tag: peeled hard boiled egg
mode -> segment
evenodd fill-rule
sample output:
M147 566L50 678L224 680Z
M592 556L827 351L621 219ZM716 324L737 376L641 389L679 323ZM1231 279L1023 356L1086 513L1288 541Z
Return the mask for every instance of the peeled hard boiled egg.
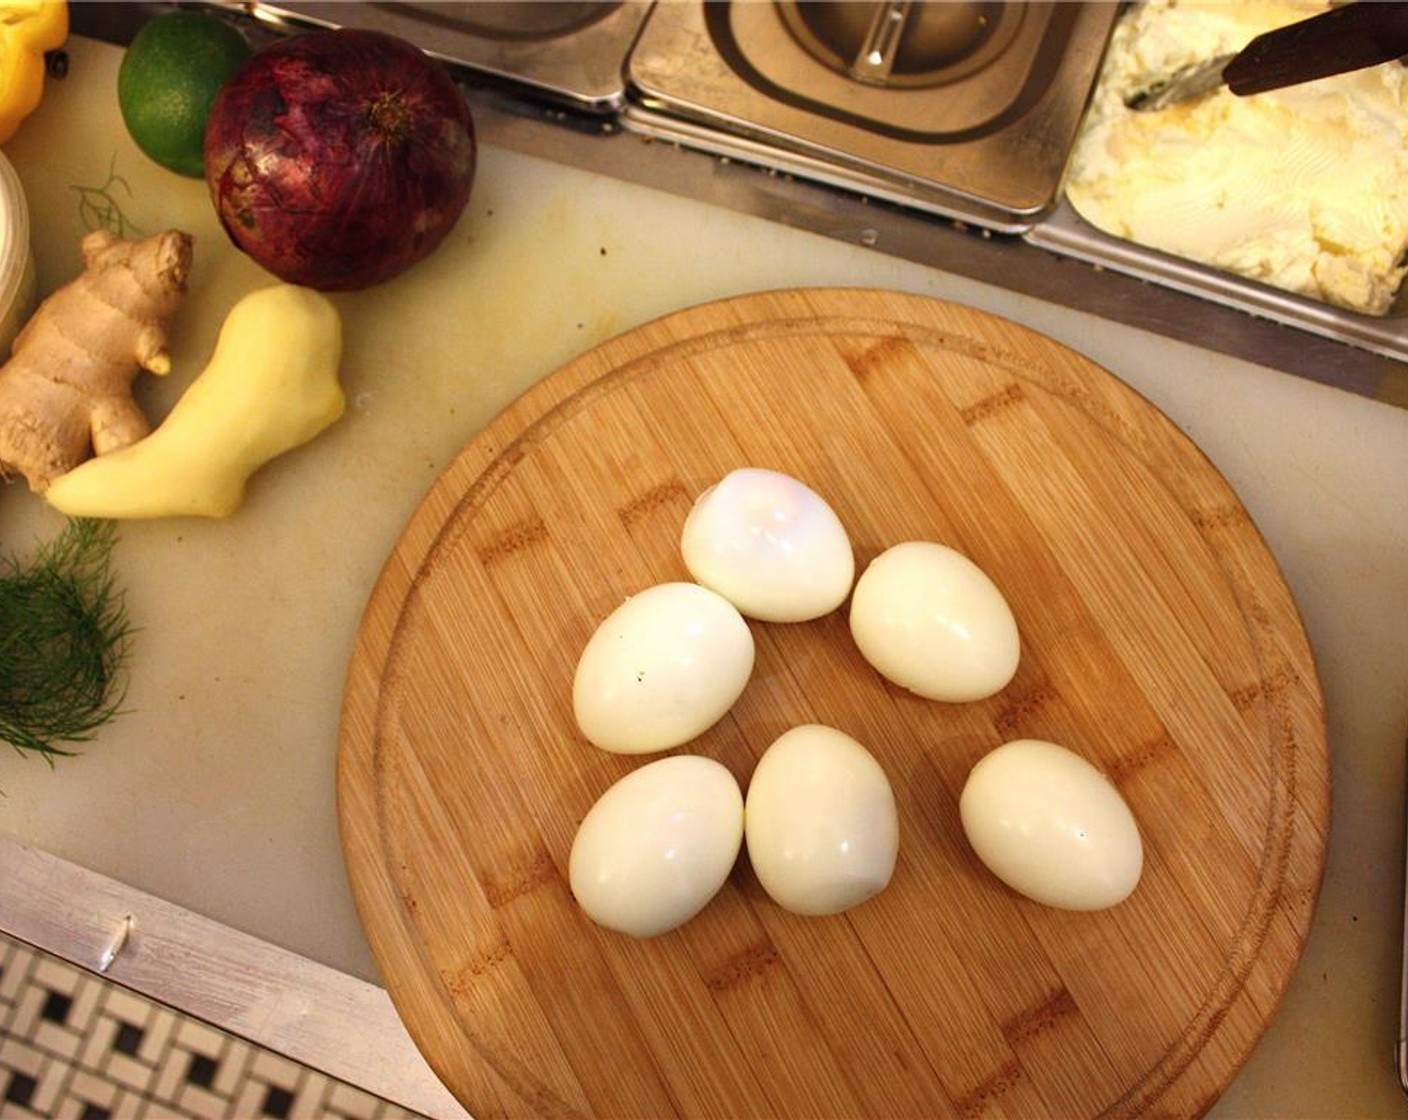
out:
M1142 874L1143 854L1141 837L1133 815L1115 786L1095 766L1066 748L1040 739L1010 741L987 754L972 768L959 800L962 826L976 854L997 877L1018 892L1038 902L1057 908L1085 911L1098 910L1118 904L1133 891Z
M865 659L887 679L925 698L960 703L982 699L999 692L1015 675L1021 648L1015 619L1003 595L989 577L970 559L950 547L931 542L912 541L894 545L874 559L856 582L848 620L855 641Z
M579 657L573 681L573 712L580 730L596 746L618 753L648 753L678 746L703 733L726 713L745 688L754 664L754 642L747 624L735 607L718 594L694 583L678 582L658 584L629 598L598 626Z
M774 741L759 760L748 787L745 811L745 835L749 859L761 884L770 897L787 910L803 915L830 915L852 908L886 888L892 875L898 851L898 819L892 789L880 764L859 742L835 728L813 724L794 727Z
M681 540L682 557L693 578L730 600L747 617L769 622L794 622L815 619L841 606L850 590L854 575L854 556L846 530L827 502L800 481L785 474L762 468L737 468L698 497L685 522Z
M574 839L569 860L569 883L574 897L593 922L642 939L672 930L697 914L722 887L737 859L743 836L744 799L737 782L724 765L702 756L676 755L651 762L626 775L606 790L584 817Z

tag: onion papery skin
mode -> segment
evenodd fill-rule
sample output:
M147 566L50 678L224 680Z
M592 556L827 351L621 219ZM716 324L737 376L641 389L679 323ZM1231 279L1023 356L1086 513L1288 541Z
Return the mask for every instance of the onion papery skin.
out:
M219 219L234 244L280 280L325 291L357 290L389 280L430 254L455 224L470 198L478 148L469 107L445 68L408 42L380 32L339 29L309 32L273 44L253 56L227 82L211 107L204 140L205 176Z

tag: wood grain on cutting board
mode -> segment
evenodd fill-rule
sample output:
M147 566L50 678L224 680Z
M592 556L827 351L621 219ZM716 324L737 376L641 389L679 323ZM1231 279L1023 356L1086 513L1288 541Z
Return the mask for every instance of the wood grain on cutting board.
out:
M1211 1105L1273 1015L1306 938L1324 864L1330 788L1322 699L1298 612L1256 528L1214 466L1159 412L1090 361L1025 328L958 305L890 292L824 289L756 294L672 314L596 347L527 393L463 450L410 521L370 598L347 680L338 781L343 845L362 921L397 1007L437 1072L475 1115L1192 1115ZM847 915L823 919L792 916L768 901L743 859L719 897L679 931L641 942L593 926L574 905L565 878L575 826L609 784L644 761L600 752L575 732L569 695L576 658L595 626L628 595L659 581L686 578L677 537L693 497L731 468L766 466L798 476L830 501L852 534L859 566L902 539L936 539L969 554L1002 588L1022 629L1023 659L1013 683L992 699L962 706L925 701L881 681L850 643L844 609L812 624L753 625L759 656L749 688L722 723L682 750L719 758L745 785L757 756L793 724L827 722L865 742L890 776L901 814L901 852L891 887ZM1131 805L1146 841L1145 877L1127 902L1094 915L1052 911L1014 895L975 861L959 827L956 801L969 768L989 749L1019 736L1057 740L1106 770Z

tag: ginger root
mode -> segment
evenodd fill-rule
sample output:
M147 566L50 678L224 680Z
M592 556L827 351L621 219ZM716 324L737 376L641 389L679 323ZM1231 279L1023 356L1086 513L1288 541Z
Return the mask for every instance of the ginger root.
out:
M330 300L311 289L282 284L246 294L228 313L208 366L180 397L168 416L151 435L124 449L85 462L52 483L44 495L54 507L74 518L152 518L186 515L220 518L230 516L242 503L248 477L274 457L310 440L342 416L346 402L338 377L341 354L341 318Z
M174 229L137 242L121 240L106 230L89 233L81 243L85 271L45 299L16 338L10 359L0 370L0 479L19 472L36 493L95 453L100 456L138 441L150 431L150 424L131 394L131 382L142 368L160 376L170 371L166 328L185 293L192 256L191 236Z

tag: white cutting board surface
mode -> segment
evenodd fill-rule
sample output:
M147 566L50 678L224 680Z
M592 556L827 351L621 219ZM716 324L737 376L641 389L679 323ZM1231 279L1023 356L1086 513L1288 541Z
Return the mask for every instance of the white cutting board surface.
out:
M126 712L77 758L48 766L0 754L0 827L38 846L338 967L369 977L374 971L346 889L334 817L334 757L343 678L357 624L374 579L419 498L461 447L520 392L579 353L641 322L691 304L757 289L835 283L899 287L961 296L963 287L922 268L805 233L501 150L483 149L471 205L438 253L395 282L334 299L344 313L347 414L335 428L257 475L242 509L227 522L179 520L124 525L117 554L136 635ZM117 47L73 39L68 78L49 85L42 107L6 149L29 194L41 293L69 280L79 269L78 242L101 207L111 207L142 234L174 226L195 235L190 293L173 324L173 375L139 378L138 394L155 422L206 362L224 316L240 295L273 279L229 246L201 183L150 163L128 139L116 106ZM57 532L63 520L18 484L0 490L0 548L23 552Z
M0 749L0 828L47 850L323 962L369 978L375 973L345 882L334 807L334 769L344 672L371 584L421 495L462 446L523 389L603 339L678 308L759 289L824 285L890 287L951 299L1012 318L1077 348L1141 390L1191 434L1236 489L1283 565L1317 651L1329 707L1337 802L1355 806L1337 815L1320 915L1297 983L1246 1074L1221 1103L1239 1115L1296 1111L1309 1100L1337 1102L1326 1114L1382 1115L1402 1105L1386 1056L1396 1008L1396 898L1383 870L1399 866L1403 729L1408 716L1408 500L1408 413L864 249L502 150L484 149L472 204L442 250L402 278L368 292L335 297L346 318L348 414L335 428L258 475L243 509L227 522L173 521L124 525L116 559L137 633L126 711L81 756L50 767ZM72 39L69 77L48 87L43 105L5 149L30 193L42 291L74 275L84 223L81 188L100 188L142 232L178 225L196 236L192 292L176 322L175 371L165 382L146 377L140 392L156 420L203 365L228 307L269 278L226 244L201 185L153 166L128 142L115 106L118 48ZM23 552L59 530L63 521L17 485L0 490L0 548ZM1297 1038L1316 1037L1314 1062L1296 1058Z

